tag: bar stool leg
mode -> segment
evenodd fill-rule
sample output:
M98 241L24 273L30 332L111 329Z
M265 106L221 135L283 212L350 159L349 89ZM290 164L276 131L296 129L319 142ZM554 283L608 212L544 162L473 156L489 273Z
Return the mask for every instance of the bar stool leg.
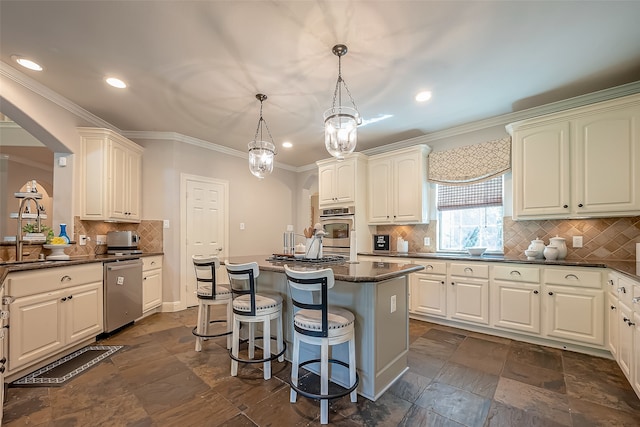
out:
M328 380L329 376L328 355L329 351L328 346L328 340L324 339L323 338L321 346L321 395L328 395ZM328 399L321 399L321 424L328 424Z
M283 348L284 348L283 339L283 321L282 314L280 314L277 319L277 349L278 353L282 352ZM285 357L284 356L284 352L278 359L279 362L284 362Z
M234 316L234 322L232 336L233 336L232 341L232 355L237 358L239 353L239 342L240 320ZM238 362L232 359L231 366L231 376L237 376L238 368Z
M294 343L292 357L291 381L294 386L298 385L299 358L300 340L298 334L294 332ZM290 402L295 403L297 399L297 392L292 388L290 388Z
M198 308L197 329L197 333L201 334L205 334L204 313L204 305L199 301ZM202 344L203 340L202 337L196 337L195 351L200 352L202 348Z
M249 359L253 359L254 357L255 343L255 325L252 321L249 325L249 340L248 355Z
M349 341L349 360L350 386L355 384L356 378L356 369L355 346L355 339L352 337ZM357 391L353 390L350 394L351 402L357 402Z
M233 312L232 301L230 298L229 301L226 306L226 310L227 326L228 328L231 324L232 326L233 318ZM227 334L227 349L231 349L232 345L232 334Z
M271 318L266 317L263 323L263 358L267 359L271 357L271 338L270 340ZM264 379L267 380L271 378L271 361L269 360L264 362L263 366L264 372Z

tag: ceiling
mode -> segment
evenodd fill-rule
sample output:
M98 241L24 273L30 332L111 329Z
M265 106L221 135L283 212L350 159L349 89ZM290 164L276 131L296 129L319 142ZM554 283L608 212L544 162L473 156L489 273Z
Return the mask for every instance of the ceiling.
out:
M264 116L277 147L285 140L295 144L291 149L278 148L277 163L300 167L329 156L324 147L322 114L331 105L339 63L330 48L339 42L348 45L349 53L341 59L343 76L364 119L388 118L359 128L357 152L465 124L640 80L640 1L146 1L0 1L0 6L0 59L122 131L173 132L245 152L256 131L260 106L254 95L265 93ZM11 55L27 56L46 68L41 72L25 70L12 61ZM115 75L130 84L126 90L117 90L103 83L107 75ZM432 90L433 98L422 105L413 99L420 90Z

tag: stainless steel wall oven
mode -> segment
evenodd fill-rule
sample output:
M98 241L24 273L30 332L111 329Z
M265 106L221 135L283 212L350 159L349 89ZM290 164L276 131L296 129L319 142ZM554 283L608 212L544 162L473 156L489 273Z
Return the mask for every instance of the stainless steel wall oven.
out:
M320 215L320 222L327 234L323 237L323 253L326 255L340 255L348 258L350 253L350 247L352 234L355 229L355 214L353 207L339 208L323 209Z

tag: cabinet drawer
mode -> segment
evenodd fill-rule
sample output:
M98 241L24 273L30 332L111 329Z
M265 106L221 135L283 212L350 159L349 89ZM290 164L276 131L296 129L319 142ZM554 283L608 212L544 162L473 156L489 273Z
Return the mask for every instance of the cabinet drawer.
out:
M479 278L488 278L488 265L477 263L450 263L450 274L456 276L470 277Z
M545 279L545 283L551 284L602 289L602 271L596 268L590 269L560 269L546 268L544 273Z
M411 262L415 264L420 265L425 267L425 269L418 272L420 274L437 274L446 275L446 262L438 261L427 261L421 260L419 261L412 258Z
M143 271L146 271L154 269L162 268L162 256L160 255L158 256L144 257L142 258L143 264Z
M512 266L493 266L493 279L517 282L540 283L540 272L539 268L531 267L524 267L517 265Z
M92 263L92 264L64 267L58 267L10 273L7 279L7 290L4 294L16 297L20 297L42 293L84 284L103 281L103 274L102 263Z

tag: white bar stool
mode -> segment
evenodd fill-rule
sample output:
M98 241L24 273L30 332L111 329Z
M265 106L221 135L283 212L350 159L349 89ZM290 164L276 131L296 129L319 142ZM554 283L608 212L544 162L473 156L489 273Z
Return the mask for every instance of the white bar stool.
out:
M282 313L282 296L275 294L257 292L256 280L259 275L258 263L254 262L242 264L231 264L225 261L233 297L232 307L233 311L233 325L232 348L229 354L232 360L231 369L231 376L237 376L238 362L249 363L263 363L264 379L271 379L271 361L276 359L284 363L284 355L286 348L283 338ZM248 359L242 359L238 357L239 352L240 338L239 334L242 322L249 323L249 336ZM273 319L277 320L276 334L277 354L271 354L271 327L271 323ZM254 359L255 340L263 340L263 359ZM263 337L255 337L255 323L262 323Z
M226 322L229 329L232 324L232 295L229 287L218 284L216 278L216 272L220 265L218 257L212 256L198 256L194 255L192 258L195 270L196 282L196 293L198 300L198 316L197 323L192 332L196 337L195 351L201 351L203 339L217 337L227 335L227 349L231 348L231 330L215 334L208 334L208 325L213 323ZM216 305L226 305L226 320L210 320L210 308Z
M292 353L292 364L290 402L295 404L298 394L321 401L321 424L328 424L328 400L337 398L350 394L351 402L357 402L357 389L359 378L356 369L354 324L355 318L351 311L338 307L332 307L328 305L328 290L334 286L334 275L332 269L324 269L312 271L300 271L292 270L285 264L285 270L295 311L293 319L294 325L294 347ZM320 362L320 394L311 393L300 389L298 385L298 375L299 367ZM329 394L329 363L348 367L350 387L339 393ZM321 347L321 358L299 362L300 341ZM349 363L335 359L329 358L330 346L349 342Z

